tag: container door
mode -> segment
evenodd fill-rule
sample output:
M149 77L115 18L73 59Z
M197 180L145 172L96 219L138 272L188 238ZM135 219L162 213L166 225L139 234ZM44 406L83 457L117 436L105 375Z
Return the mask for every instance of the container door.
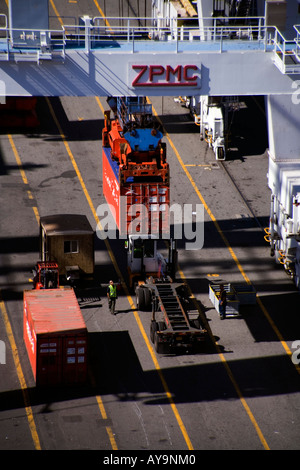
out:
M61 375L62 371L61 362L61 338L57 337L44 337L39 339L37 349L37 370L36 385L57 385L61 383Z
M63 356L62 361L63 369L62 374L64 384L71 384L84 383L87 378L87 338L86 334L69 337L65 337L63 340Z

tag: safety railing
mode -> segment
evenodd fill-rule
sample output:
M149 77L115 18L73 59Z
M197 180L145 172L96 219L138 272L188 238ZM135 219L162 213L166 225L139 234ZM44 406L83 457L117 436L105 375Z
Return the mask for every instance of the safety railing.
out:
M81 17L79 24L65 25L60 30L14 29L8 27L6 15L0 15L0 60L29 60L52 59L56 57L64 58L67 50L76 49L83 49L87 52L98 49L112 53L121 50L126 53L161 51L173 52L204 51L214 52L253 50L273 51L277 67L284 73L299 73L300 55L300 25L295 25L296 37L293 41L287 41L275 26L266 26L264 17L230 18L200 18L184 19L184 25L179 26L176 18L155 18L111 17L107 18L97 17Z
M287 40L277 28L275 28L274 43L275 64L283 74L300 74L300 25L295 25L294 28L296 32L296 38L291 40Z
M239 41L246 48L246 41L257 41L262 45L266 37L266 29L264 25L264 17L238 18L202 18L201 23L210 22L209 26L199 26L198 19L185 19L185 25L179 26L176 18L165 18L161 19L128 17L122 18L111 17L107 18L95 17L86 26L78 25L74 26L65 25L65 30L73 34L67 38L67 45L70 39L76 40L78 45L87 49L91 49L108 45L112 47L113 43L126 43L130 45L129 52L135 52L141 48L135 48L135 44L152 41L160 43L167 43L173 52L184 51L184 46L197 43L208 50L211 43L217 46L217 50L222 52L226 41L234 40Z
M0 26L0 60L8 60L12 59L17 61L36 60L38 63L40 59L51 59L56 53L61 57L65 57L65 47L66 43L65 32L61 30L18 29L13 29L6 26Z

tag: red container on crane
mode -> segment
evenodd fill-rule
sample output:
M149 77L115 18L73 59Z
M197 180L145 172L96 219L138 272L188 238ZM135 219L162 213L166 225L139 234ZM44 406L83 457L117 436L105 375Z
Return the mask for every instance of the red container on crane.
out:
M153 127L152 114L152 107L144 102L135 103L133 98L118 99L118 112L115 119L110 120L110 111L105 112L105 121L102 133L103 192L107 202L111 206L117 227L121 235L134 233L153 234L164 239L164 235L169 236L169 209L170 199L169 176L169 166L166 160L166 144L161 141L163 135L157 128Z
M37 386L42 385L67 385L84 383L87 378L87 330L74 290L69 289L51 289L24 291L23 335L34 378Z

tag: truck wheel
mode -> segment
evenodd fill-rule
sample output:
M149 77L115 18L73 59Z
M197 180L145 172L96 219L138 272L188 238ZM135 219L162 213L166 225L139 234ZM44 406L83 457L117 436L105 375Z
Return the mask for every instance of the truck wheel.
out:
M158 325L156 321L154 320L151 321L150 330L150 338L152 343L154 343L154 340L156 332L158 328Z
M145 287L144 292L145 310L147 311L151 311L152 309L152 298L150 289L146 288Z
M145 301L144 288L138 287L136 290L136 302L138 310L145 310Z

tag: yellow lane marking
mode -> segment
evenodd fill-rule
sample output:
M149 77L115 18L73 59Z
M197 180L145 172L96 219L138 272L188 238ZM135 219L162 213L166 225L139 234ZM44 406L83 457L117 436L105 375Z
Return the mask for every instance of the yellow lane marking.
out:
M270 450L266 440L263 435L251 410L243 396L239 387L224 356L219 347L202 312L199 310L202 320L204 320L211 339L215 345L218 354L224 366L238 396L250 420L254 427L263 446L266 450ZM205 208L214 223L217 230L231 254L244 278L248 284L250 284L250 280L244 271L229 243L222 231L216 219L206 203L203 197L190 174L186 168L180 156L167 131L164 128L164 133L176 156L191 184ZM160 122L163 127L163 125L153 106L153 113ZM185 279L184 273L180 270L180 276ZM147 97L149 104L150 100Z
M248 285L252 285L251 281L243 269L237 257L229 243L226 237L222 231L216 219L211 211L207 205L203 197L190 174L186 168L177 150L171 140L168 133L166 131L166 136L176 156L198 196L201 201L214 224L225 245L230 253L242 275ZM257 294L257 301L260 307L269 323L276 335L287 355L291 357L292 353L286 342L279 331L263 304L261 298ZM295 365L297 372L300 373L300 365ZM156 113L157 118L159 118Z
M166 136L175 154L185 173L192 185L195 191L205 208L207 212L214 224L224 243L228 249L230 253L247 284L252 285L251 281L243 269L238 259L230 245L226 237L222 231L216 219L211 211L207 205L202 195L196 185L194 181L183 162L177 150L171 140L168 133L165 131ZM286 342L276 326L264 305L260 297L257 294L257 301L260 307L272 328L281 344L288 356L292 356L292 353ZM154 113L162 126L162 123L155 110L154 109ZM300 373L300 365L295 365L297 371Z
M28 181L25 173L23 169L21 161L17 150L14 142L11 135L9 134L8 133L8 138L12 148L13 152L21 174L22 179L25 185L28 185Z
M26 412L29 424L35 444L36 448L40 448L38 437L31 408L29 405L29 398L25 388L27 388L19 360L18 361L18 366L17 371L20 382L24 385L23 393ZM11 135L8 135L9 140L23 180L24 184L29 185L28 180L24 171L21 160ZM13 332L12 331L6 311L4 302L0 302L0 306L6 327L7 331ZM105 409L100 396L96 396L96 400L98 404L102 418L107 419ZM118 449L112 432L109 427L105 427L110 440L113 451ZM49 100L47 97L48 104L52 115L62 136L62 132ZM39 224L40 218L38 208L34 206L33 209L38 225ZM63 138L69 156L73 158L71 151L66 141L64 135ZM18 355L15 341L12 335L10 342L14 344L14 348L12 347L12 351L15 348L15 355ZM31 191L27 190L28 199L33 200L34 198ZM79 172L78 168L77 168L80 178L81 185L85 185ZM85 186L83 187L86 197L88 196ZM73 165L76 165L75 161L72 161ZM26 391L26 397L24 394Z
M100 14L103 18L105 23L110 29L111 32L113 32L108 21L107 20L104 14L104 13L99 5L98 1L96 0L94 0L94 3L98 10Z
M263 304L262 300L258 295L257 297L257 301L260 307L271 326L273 330L277 336L285 351L288 356L292 356L292 353L286 342L283 337L267 310ZM300 375L300 365L298 364L294 364L295 368Z
M111 254L111 258L115 269L120 279L121 279L125 294L127 298L131 308L133 311L134 316L144 340L153 362L159 376L172 410L174 414L178 424L186 443L189 450L193 450L192 444L186 429L177 408L175 404L171 393L165 379L162 371L157 360L155 353L146 333L135 306L124 279L120 271L116 260L112 252ZM95 97L95 98L104 116L104 109L100 101L99 97ZM110 246L109 248L110 252L111 250ZM97 220L99 220L97 216Z
M59 22L61 25L62 26L63 26L63 22L61 18L55 5L53 0L50 0L50 3L55 13L56 17L57 17Z
M26 382L22 370L16 345L9 320L4 302L1 299L1 290L0 292L0 307L13 354L15 365L22 390L26 413L33 440L37 450L41 449L40 443L36 428L33 414L30 405ZM14 142L11 135L9 133L8 138L10 143L22 177L24 184L28 185L28 181L20 158ZM106 430L113 450L117 450L117 445L111 428L107 426ZM96 399L103 419L107 419L107 417L101 397L97 395ZM51 5L61 25L63 26L63 22L57 10L53 0L50 0ZM77 166L75 160L71 158L72 154L64 136L63 140L68 153L76 170L75 165ZM88 201L90 199L78 169L77 176L78 176ZM47 98L49 108L59 130L60 127L52 108L50 102ZM40 218L38 208L34 206L33 209L38 225L41 219ZM27 190L28 198L32 200L33 196L30 190ZM95 210L93 212L94 216L98 219ZM63 135L61 131L61 136Z
M106 429L109 439L111 443L112 449L114 450L118 450L118 448L115 440L114 435L112 431L111 427L107 426Z
M7 336L11 347L14 362L21 388L25 407L26 414L30 430L34 444L36 450L41 450L41 447L36 427L32 410L30 403L28 392L28 388L26 382L22 369L20 359L11 326L6 308L3 299L2 301L1 290L0 292L0 306L1 312L5 327Z
M48 97L45 97L52 117L56 125L67 152L80 183L85 196L95 219L98 225L99 229L103 231L101 224L89 194L71 150L69 145L63 132L60 124L56 116L51 103ZM106 428L108 436L110 440L112 448L116 451L117 447L116 442L111 428L107 426ZM107 417L101 397L97 394L96 399L103 419L107 419ZM105 243L111 259L113 263L116 263L115 259L109 244L105 238ZM121 280L121 273L118 267L117 266L118 270L117 274Z
M24 184L29 186L28 180L22 165L22 163L18 152L12 137L9 133L8 138L14 154L22 179ZM36 206L33 206L32 208L34 212L36 219L39 224L39 219L38 210ZM27 191L28 199L33 200L34 198L30 190L28 188Z
M129 292L127 292L126 295L134 315L136 321L142 334L143 338L145 342L161 381L172 410L174 414L178 424L186 443L189 450L194 450L194 449L188 434L181 417L175 404L173 398L158 362L155 353L146 333L135 306Z
M186 167L204 167L208 169L212 169L211 168L209 164L185 164Z
M224 356L221 352L218 343L216 342L217 349L219 357L220 357L222 362L233 385L244 408L255 429L260 440L266 450L270 450L270 447L269 447L265 438L250 408L242 394L242 393L238 385Z

